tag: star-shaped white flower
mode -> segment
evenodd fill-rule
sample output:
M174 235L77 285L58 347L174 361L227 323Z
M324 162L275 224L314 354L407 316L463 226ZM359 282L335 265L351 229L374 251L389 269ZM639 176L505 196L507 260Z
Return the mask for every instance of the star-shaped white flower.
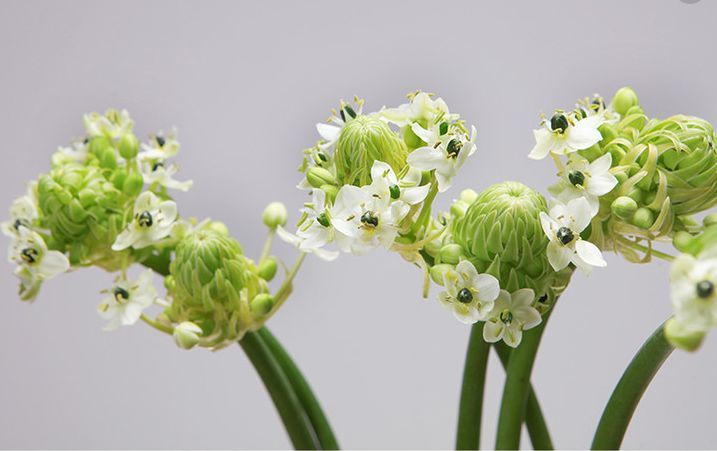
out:
M597 214L599 207L599 197L609 193L618 183L617 178L610 173L612 157L609 152L591 162L575 154L571 155L570 161L561 173L561 182L549 188L550 193L560 202L565 203L583 196L590 204L593 215Z
M141 161L145 160L156 161L165 161L178 153L180 144L177 139L177 128L172 128L170 132L166 134L161 131L151 137L149 142L141 145L142 151L138 155L138 159Z
M118 251L131 247L138 249L151 245L168 236L177 217L177 210L176 203L168 200L162 201L151 192L147 191L139 196L135 202L132 220L125 230L118 235L111 249Z
M171 189L176 189L182 191L187 191L192 187L193 183L191 180L182 182L174 179L173 177L178 171L178 167L175 163L167 166L165 161L159 160L154 161L145 159L140 162L140 170L143 176L144 182L150 185L156 184Z
M334 109L334 114L329 118L328 123L320 123L316 124L316 128L322 139L318 146L322 150L330 148L338 141L341 131L347 122L362 114L363 100L355 97L353 105L345 104L342 100L338 113Z
M493 343L503 340L509 346L515 348L522 342L522 331L531 329L541 323L542 318L539 312L532 305L535 296L532 289L523 288L511 293L505 290L501 290L484 326L483 337L486 342Z
M38 218L38 212L34 196L29 194L20 197L15 200L11 206L10 211L10 220L0 223L0 229L7 237L15 238L19 236L19 231L22 226L31 230L33 222Z
M674 261L671 268L671 298L675 314L675 319L685 330L705 332L717 325L717 252L717 248L695 259L692 255L683 254Z
M468 157L474 153L476 149L475 143L476 131L475 127L472 127L470 138L466 139L466 136L452 135L447 135L447 137L443 137L433 146L427 146L416 149L408 156L407 161L410 166L424 171L435 170L435 174L438 184L439 192L443 192L450 188L453 178L457 172L463 165Z
M312 193L312 202L308 204L301 210L304 217L298 228L296 235L290 233L281 226L276 227L277 233L281 239L295 246L303 252L312 253L324 260L331 261L338 257L338 252L324 249L326 245L333 241L335 233L331 220L331 216L325 205L325 193L319 189L314 189Z
M372 182L369 189L374 196L388 203L397 200L402 201L409 205L415 205L423 201L428 193L429 185L419 186L422 176L421 171L415 168L409 168L404 176L400 181L389 164L376 160L373 165L371 171Z
M603 138L598 129L603 121L599 116L589 116L580 120L572 113L557 112L548 120L544 120L541 128L534 130L534 135L536 143L528 156L533 159L542 159L552 153L558 155L566 154L591 147Z
M544 232L550 240L547 246L547 255L550 263L554 270L558 271L566 267L571 263L586 273L591 271L592 266L605 267L606 263L599 249L591 242L581 239L580 234L590 223L593 216L590 205L586 199L581 197L570 201L567 205L557 204L550 210L550 215L543 212L540 213L541 224Z
M8 258L11 263L17 264L15 274L21 281L20 295L25 300L32 300L36 295L42 282L70 270L70 263L66 256L61 252L48 249L41 235L21 225L17 230L17 235L10 245L8 252Z
M398 200L387 203L373 196L369 185L362 188L350 185L344 185L339 191L334 205L331 211L331 221L336 231L336 241L340 249L345 252L350 252L356 255L361 255L377 247L389 248L398 234L399 224L408 212L410 207L404 202Z
M142 272L138 279L134 282L124 279L118 280L109 292L110 295L101 302L98 307L98 312L102 318L108 320L104 330L109 331L114 330L122 326L127 326L135 324L138 321L145 309L154 304L157 299L157 295L156 290L152 283L153 273L149 269Z
M415 122L434 123L438 116L447 121L454 121L458 119L458 115L451 115L446 103L442 98L432 99L430 94L423 92L419 92L412 97L410 102L395 108L383 108L379 113L383 119L400 127L408 126Z
M131 131L133 127L133 120L131 119L127 110L108 110L103 116L98 113L92 113L84 115L83 119L86 132L89 137L104 136L112 139L117 138Z
M444 275L444 286L446 290L439 293L438 299L445 308L451 311L458 320L466 324L472 324L486 319L488 314L492 310L500 289L498 280L492 275L478 273L473 264L466 260L462 260L454 270L448 270Z

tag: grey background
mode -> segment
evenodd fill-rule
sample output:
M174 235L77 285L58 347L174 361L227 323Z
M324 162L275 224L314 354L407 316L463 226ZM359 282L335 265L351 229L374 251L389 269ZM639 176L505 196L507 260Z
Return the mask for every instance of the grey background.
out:
M182 214L223 219L251 256L258 256L264 236L259 214L267 202L281 199L291 208L293 221L304 197L295 187L301 149L317 140L314 127L342 97L365 96L368 110L404 102L404 93L418 88L436 92L479 129L479 149L438 204L443 208L464 188L482 189L503 180L515 178L544 192L554 173L551 163L527 160L539 112L572 105L577 98L599 92L608 97L621 85L632 84L650 114L661 117L682 112L717 120L714 51L716 2L645 1L584 2L201 2L3 1L0 5L0 206L9 206L28 180L48 169L51 151L82 133L81 114L114 106L130 109L140 136L175 125L180 128L182 177L196 180L193 190L176 195ZM81 270L47 283L34 306L19 302L10 264L0 274L0 447L17 448L278 448L290 446L273 407L251 366L237 346L218 352L178 350L170 339L142 325L106 334L95 311L102 289L111 285L112 277L98 270ZM354 448L443 448L452 447L467 330L433 300L420 300L421 274L394 254L378 251L364 258L343 256L332 265L308 258L292 298L269 325L300 364L319 395L344 447ZM646 336L670 313L666 263L636 266L609 254L609 267L588 277L578 275L552 317L533 376L558 447L587 447L604 403L631 356ZM654 381L637 412L624 444L630 448L712 448L717 446L714 418L717 341L713 335L696 356L677 351ZM492 446L503 371L491 360L485 410L484 446ZM276 251L290 262L294 251L282 243Z

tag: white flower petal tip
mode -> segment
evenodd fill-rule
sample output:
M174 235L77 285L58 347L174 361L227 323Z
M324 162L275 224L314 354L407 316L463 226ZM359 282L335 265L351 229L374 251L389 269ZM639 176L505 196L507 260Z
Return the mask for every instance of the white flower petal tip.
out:
M150 191L146 191L139 196L135 202L132 219L126 229L120 233L112 246L112 250L119 251L131 247L138 249L146 247L158 242L170 235L177 217L177 210L176 203L172 201L162 201Z

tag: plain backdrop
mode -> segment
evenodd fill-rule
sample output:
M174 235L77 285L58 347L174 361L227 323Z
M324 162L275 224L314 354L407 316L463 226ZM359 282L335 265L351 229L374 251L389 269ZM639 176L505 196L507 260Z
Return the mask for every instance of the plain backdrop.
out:
M404 102L406 93L418 88L437 93L479 131L478 150L437 205L445 209L464 187L480 190L502 180L519 180L543 192L555 178L552 163L527 160L540 113L572 106L577 98L599 92L608 97L622 85L634 86L648 114L658 117L684 112L717 121L715 58L717 2L613 1L374 2L4 1L0 3L0 205L7 206L24 191L25 183L49 168L49 157L56 147L83 133L81 114L113 107L129 109L140 137L176 125L181 132L180 178L196 181L192 191L175 195L182 215L222 219L252 257L259 255L265 231L259 216L266 203L279 199L289 206L293 222L305 196L295 188L302 149L318 140L314 123L325 120L340 98L363 95L367 111ZM21 303L9 263L0 274L0 448L283 448L290 445L264 387L238 346L215 353L206 350L180 351L170 338L141 325L105 334L95 308L113 276L96 269L80 270L48 282L33 305ZM349 448L449 448L453 445L463 361L469 329L439 307L435 286L428 301L420 299L421 273L395 255L380 250L363 258L344 256L329 264L309 257L297 281L295 293L269 326L298 361L329 414L342 445ZM670 314L666 263L634 265L611 253L608 268L574 278L547 328L533 377L557 447L588 447L599 415L615 383L641 342ZM696 355L676 351L651 385L635 415L624 444L629 448L714 448L717 444L714 419L717 341L713 335ZM491 356L482 445L492 447L504 373ZM280 242L275 251L290 263L296 252Z

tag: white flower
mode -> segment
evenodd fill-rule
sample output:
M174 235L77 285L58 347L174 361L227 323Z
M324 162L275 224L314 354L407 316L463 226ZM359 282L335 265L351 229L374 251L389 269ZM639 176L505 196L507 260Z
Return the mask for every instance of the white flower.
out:
M369 186L361 188L350 185L345 185L340 189L331 212L331 221L336 231L336 240L338 245L343 251L361 255L376 247L389 248L398 234L399 224L408 212L410 207L403 201L386 202L373 196Z
M20 228L23 227L31 229L33 223L38 217L38 212L34 196L30 194L18 198L14 201L10 209L10 220L0 223L0 230L7 236L13 238L18 237ZM29 191L32 193L32 187Z
M103 329L107 331L118 329L121 326L127 326L135 324L141 316L144 310L154 304L157 299L157 295L156 290L152 283L153 273L149 269L142 272L138 279L134 282L124 279L118 281L110 291L110 295L102 301L98 307L98 312L102 318L109 321Z
M143 159L140 164L140 170L143 176L144 182L151 185L156 184L171 189L176 189L182 191L187 191L192 187L193 183L192 180L181 182L172 178L178 172L178 168L176 164L172 164L168 166L161 160L151 161L153 160Z
M83 163L86 159L88 152L87 143L82 140L77 140L72 142L70 146L66 147L60 146L52 156L52 161L54 165L63 164L69 162Z
M157 160L164 161L176 155L179 150L179 143L177 140L177 132L176 128L172 128L168 134L165 134L161 131L151 137L149 143L142 143L141 147L143 151L138 154L138 160Z
M396 108L383 108L379 113L383 119L400 127L407 126L415 122L422 121L428 123L435 123L435 118L440 117L448 121L457 120L458 116L449 114L448 106L442 98L432 99L430 94L423 92L419 92L412 96L411 101Z
M37 293L42 282L70 269L70 263L66 256L59 251L49 250L42 237L37 233L21 225L17 230L17 235L11 243L8 252L9 261L18 265L15 274L21 279L21 289L20 293L23 299L33 299Z
M323 249L323 247L332 241L335 233L331 220L330 214L325 207L325 193L319 189L314 189L312 196L312 202L306 205L301 211L305 216L300 224L296 235L290 233L280 226L276 229L279 237L288 243L293 245L303 252L312 253L325 260L329 261L333 260L338 256L338 252Z
M334 109L332 116L329 118L328 123L320 123L316 124L316 128L322 139L318 146L322 150L332 147L338 140L342 129L348 121L362 114L363 100L355 96L353 106L345 104L342 100L338 113Z
M556 272L572 263L584 272L590 272L592 266L602 267L607 266L599 249L591 242L581 239L580 234L590 223L592 216L591 208L587 200L581 197L570 201L567 205L557 204L550 211L550 216L541 211L540 218L542 227L549 240L547 247L547 254L550 264Z
M444 285L446 290L438 294L439 301L446 309L451 310L456 318L463 323L472 324L478 321L485 320L488 314L493 308L495 300L498 296L500 289L498 280L494 276L486 274L479 274L471 262L463 260L456 266L455 270L448 270L444 275Z
M674 261L671 268L671 298L675 314L675 319L685 330L705 332L717 325L717 253L713 251L702 255L697 259L684 253Z
M562 179L559 183L549 188L550 193L560 202L565 203L577 198L584 197L589 202L593 216L599 211L599 197L609 193L618 183L616 177L609 172L612 162L612 157L610 153L606 154L596 159L591 163L586 159L576 155L572 156L566 167L561 173Z
M136 249L146 247L166 237L170 234L174 222L177 216L177 210L176 203L172 201L162 201L150 191L141 194L135 202L132 220L125 230L118 235L112 249L117 251L132 247Z
M559 155L566 154L579 150L586 149L599 142L602 138L598 128L603 122L600 116L589 116L580 120L572 113L557 112L548 120L543 120L543 127L533 130L536 144L528 156L533 159L543 159L551 153Z
M415 168L409 167L407 173L400 181L389 164L376 160L372 166L371 173L372 182L369 189L374 196L388 203L394 200L399 200L404 202L409 205L415 205L423 201L428 193L429 185L419 186L422 176L421 171Z
M91 137L101 136L105 136L112 139L117 138L131 131L133 127L133 122L127 110L109 110L103 115L93 113L84 115L83 120L87 135Z
M444 135L436 146L427 146L416 149L408 156L407 161L410 166L422 170L434 170L438 184L439 191L443 192L450 188L453 178L457 172L463 165L468 157L474 153L476 149L475 143L476 131L475 127L472 126L470 138L466 139L457 135Z
M511 293L505 290L501 290L484 326L483 333L485 342L494 343L502 339L507 345L515 348L522 342L522 332L532 328L541 323L542 319L538 310L531 306L535 296L532 289L523 288Z

